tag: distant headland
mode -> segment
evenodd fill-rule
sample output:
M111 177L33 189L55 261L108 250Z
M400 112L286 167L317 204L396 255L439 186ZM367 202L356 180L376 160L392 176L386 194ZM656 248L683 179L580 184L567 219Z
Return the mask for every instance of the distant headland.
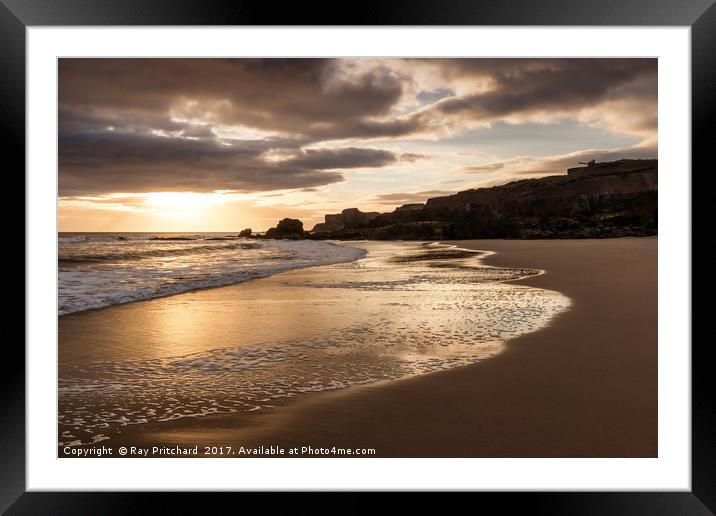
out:
M580 238L606 238L632 236L652 236L657 234L658 159L623 159L616 161L579 163L583 166L568 169L567 174L520 180L497 186L467 190L452 195L427 199L425 203L405 204L388 213L363 212L356 208L348 208L337 214L326 214L323 223L316 224L310 231L304 230L302 221L295 219L283 219L263 236L252 235L257 238L323 239L424 240L496 238L519 239ZM245 230L247 237L251 230Z

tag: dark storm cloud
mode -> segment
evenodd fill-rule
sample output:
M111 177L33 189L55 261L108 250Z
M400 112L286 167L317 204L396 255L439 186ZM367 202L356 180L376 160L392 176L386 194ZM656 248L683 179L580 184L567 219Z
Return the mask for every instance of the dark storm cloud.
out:
M343 177L337 170L364 167L382 167L397 160L394 154L384 150L354 148L305 150L287 154L279 160L266 159L266 153L271 150L272 142L258 141L224 144L209 140L176 138L137 133L102 132L62 135L59 143L60 193L64 196L98 193L165 191L198 191L231 190L244 192L315 187L342 181Z
M335 61L322 59L61 59L59 66L60 127L65 127L64 115L79 111L101 117L110 117L118 111L139 123L173 113L178 117L208 116L218 123L240 125L264 130L324 137L336 131L343 137L362 136L361 131L381 133L375 122L367 123L366 118L384 115L402 96L402 81L383 67L379 67L346 76ZM402 132L392 124L382 135Z
M472 76L493 79L500 82L513 80L523 82L527 90L531 88L530 84L536 77L557 76L571 77L577 82L604 81L617 80L613 87L624 81L643 75L654 75L657 71L657 60L652 58L484 58L462 58L458 59L427 59L423 61L439 68L442 75L447 80Z
M470 121L491 123L510 116L511 123L538 112L573 112L605 103L627 101L640 109L623 116L625 127L634 131L654 132L656 125L656 59L454 59L414 60L270 59L59 59L59 120L60 186L62 195L169 190L211 191L216 190L259 191L312 188L344 180L340 170L367 167L377 168L422 159L417 153L398 155L383 149L359 148L354 141L436 136ZM417 69L429 69L445 86L416 87ZM323 142L352 139L348 147L328 149ZM460 81L461 88L453 87L452 81Z
M396 162L396 156L391 152L380 149L357 148L349 147L351 148L331 149L308 149L293 157L285 162L294 166L319 170L342 169L360 168L371 167L382 167L390 164Z
M399 118L386 116L404 94L403 77L386 65L353 70L352 61L321 59L61 59L59 69L60 128L66 131L82 117L91 127L112 122L153 127L169 124L170 112L177 118L205 117L216 123L231 124L303 136L317 140L353 138L392 138L423 132L438 115L457 115L479 120L549 109L566 110L589 106L604 100L616 98L654 99L656 94L656 59L459 59L407 60L411 66L433 66L448 80L471 78L489 82L490 91L456 96L449 87L417 92L416 99L423 104L438 101L433 113L417 113Z
M440 61L436 63L447 76L468 77L473 76L489 79L490 87L488 91L447 99L437 105L436 109L441 113L488 120L513 115L527 114L543 110L566 111L593 106L603 101L625 99L655 101L657 92L656 81L657 66L655 59L536 59L532 60L486 59L465 59L459 60Z

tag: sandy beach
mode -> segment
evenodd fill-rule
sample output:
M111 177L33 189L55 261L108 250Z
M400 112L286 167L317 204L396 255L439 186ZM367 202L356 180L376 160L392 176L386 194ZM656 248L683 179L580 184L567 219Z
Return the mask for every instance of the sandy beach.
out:
M382 456L471 457L657 457L657 239L616 239L575 241L454 241L462 247L496 251L486 262L498 266L532 266L545 269L548 273L525 280L521 283L561 291L571 298L574 306L546 328L511 341L500 355L475 365L355 392L323 397L293 408L272 434L267 434L267 442L300 442L371 446Z
M538 241L483 240L452 242L462 248L495 252L483 262L498 267L543 269L547 273L517 281L521 285L558 292L571 299L571 306L539 330L510 339L498 354L477 363L403 379L356 385L345 389L306 394L291 402L253 416L224 414L181 419L169 425L127 426L120 438L111 440L113 445L147 446L156 445L256 447L260 446L374 448L378 457L653 457L657 455L657 239L631 239ZM261 284L267 278L239 286L206 290L206 300L218 299L230 289L259 293ZM84 327L108 323L103 310L80 315ZM285 331L294 330L306 321L307 313L296 313ZM115 317L128 310L136 312L140 302L113 308ZM195 293L166 298L177 304ZM285 274L302 275L319 269L308 269ZM145 346L147 342L131 342L124 346ZM195 313L194 325L202 321L202 316ZM171 324L189 324L193 321L175 321ZM211 312L210 302L201 308ZM71 340L71 328L64 339Z

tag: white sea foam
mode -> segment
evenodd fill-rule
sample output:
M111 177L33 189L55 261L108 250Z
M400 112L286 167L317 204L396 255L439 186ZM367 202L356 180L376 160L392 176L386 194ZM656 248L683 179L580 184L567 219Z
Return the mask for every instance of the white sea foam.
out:
M339 263L354 260L364 255L364 250L326 242L308 241L247 240L228 235L207 234L203 235L142 235L116 234L112 235L73 235L59 237L58 311L60 315L118 304L167 296L187 291L228 285L303 267Z
M568 299L557 292L523 286L509 282L543 272L529 269L487 267L479 261L483 253L470 253L441 246L387 243L368 243L369 254L363 259L314 269L284 282L272 282L272 296L266 300L256 299L251 289L245 298L234 292L228 314L253 312L250 325L202 328L201 336L218 335L222 346L190 353L158 355L151 350L120 359L92 357L92 351L128 339L120 324L113 335L91 335L86 356L61 365L59 386L61 442L85 444L98 431L110 437L126 425L166 424L171 421L227 413L262 412L306 394L408 377L475 363L499 353L505 341L539 329L570 305ZM300 251L307 253L337 252L336 246L310 246ZM294 332L274 331L288 322ZM161 342L173 340L171 333L164 333ZM291 326L300 309L300 325ZM276 299L281 299L281 310L273 308ZM284 243L293 249L301 243Z

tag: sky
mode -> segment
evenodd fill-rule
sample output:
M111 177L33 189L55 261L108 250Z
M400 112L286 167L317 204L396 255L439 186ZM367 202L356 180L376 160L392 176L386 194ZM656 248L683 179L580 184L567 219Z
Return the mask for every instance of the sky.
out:
M188 231L236 231L249 227L259 232L273 226L283 217L300 218L307 229L345 208L387 212L399 206L468 189L502 184L520 179L565 173L580 161L657 157L657 59L396 59L82 59L59 59L58 175L60 231Z

